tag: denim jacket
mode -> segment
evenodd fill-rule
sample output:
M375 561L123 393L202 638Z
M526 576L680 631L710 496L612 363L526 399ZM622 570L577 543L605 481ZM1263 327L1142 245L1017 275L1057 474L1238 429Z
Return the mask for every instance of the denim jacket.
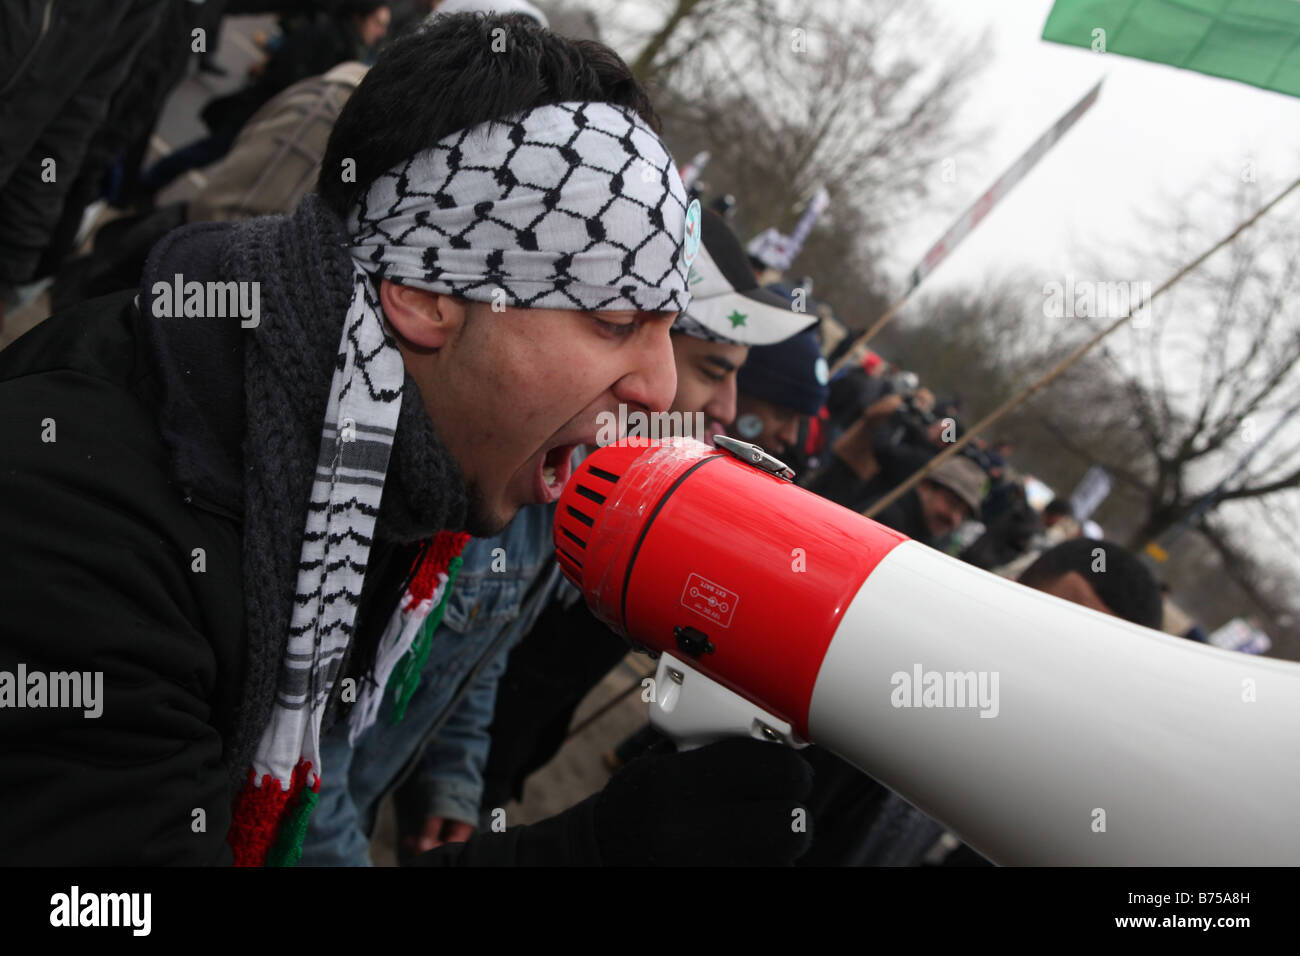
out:
M523 508L502 534L490 539L471 539L463 553L463 563L417 687L400 722L392 723L392 693L386 693L377 721L350 748L347 719L342 719L321 739L322 779L318 805L311 815L301 865L369 865L369 836L380 801L416 759L414 785L424 803L423 814L477 823L497 686L511 648L531 627L561 580L552 545L553 504ZM479 667L459 699L456 694Z

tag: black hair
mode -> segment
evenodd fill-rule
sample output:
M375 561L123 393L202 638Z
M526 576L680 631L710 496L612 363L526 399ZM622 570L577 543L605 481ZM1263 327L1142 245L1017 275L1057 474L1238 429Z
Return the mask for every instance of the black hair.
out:
M1020 577L1019 582L1031 587L1041 588L1049 585L1069 572L1076 572L1087 580L1101 601L1121 618L1151 628L1160 629L1163 619L1163 600L1155 578L1135 554L1115 543L1098 539L1076 538L1058 545L1040 555ZM1094 570L1099 558L1104 560L1100 565L1105 570ZM1094 554L1100 548L1102 555Z
M334 17L366 19L382 7L387 6L391 7L391 0L341 0L333 10Z
M343 219L378 176L457 131L491 121L509 119L539 106L569 101L605 102L635 111L657 132L660 124L647 95L622 59L602 43L558 37L529 17L518 15L459 14L443 16L387 45L342 110L327 144L316 189L327 205ZM355 182L343 182L344 160L355 161Z
M1063 499L1058 497L1053 499L1044 507L1044 515L1056 515L1074 518L1075 514L1072 503L1067 499Z

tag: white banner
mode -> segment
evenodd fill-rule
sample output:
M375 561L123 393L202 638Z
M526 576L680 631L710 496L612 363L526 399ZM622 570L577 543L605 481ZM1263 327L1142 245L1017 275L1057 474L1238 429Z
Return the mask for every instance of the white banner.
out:
M1012 190L1064 134L1096 102L1102 81L1098 82L1090 91L1043 134L1000 176L998 180L967 209L928 252L912 272L909 289L914 289L982 220L1002 198Z

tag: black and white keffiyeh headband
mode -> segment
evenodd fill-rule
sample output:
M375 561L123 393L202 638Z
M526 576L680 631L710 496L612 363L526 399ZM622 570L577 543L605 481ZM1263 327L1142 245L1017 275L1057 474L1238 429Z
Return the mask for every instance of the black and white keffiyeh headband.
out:
M595 310L681 311L690 301L686 274L698 240L698 215L688 224L686 193L666 147L635 113L605 103L570 102L534 109L517 119L484 124L456 133L377 178L350 217L351 253L360 268L377 277L467 299L520 307Z

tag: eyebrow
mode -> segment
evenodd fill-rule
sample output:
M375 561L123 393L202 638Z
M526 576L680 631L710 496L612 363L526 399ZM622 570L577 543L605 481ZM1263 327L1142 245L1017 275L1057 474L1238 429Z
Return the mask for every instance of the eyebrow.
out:
M672 311L652 311L638 310L634 311L624 310L598 310L588 310L588 314L604 319L615 318L624 318L631 316L634 322L639 323L647 321L664 319Z
M718 367L725 372L730 372L736 370L737 366L730 361L717 354L709 354L704 357L706 361Z

